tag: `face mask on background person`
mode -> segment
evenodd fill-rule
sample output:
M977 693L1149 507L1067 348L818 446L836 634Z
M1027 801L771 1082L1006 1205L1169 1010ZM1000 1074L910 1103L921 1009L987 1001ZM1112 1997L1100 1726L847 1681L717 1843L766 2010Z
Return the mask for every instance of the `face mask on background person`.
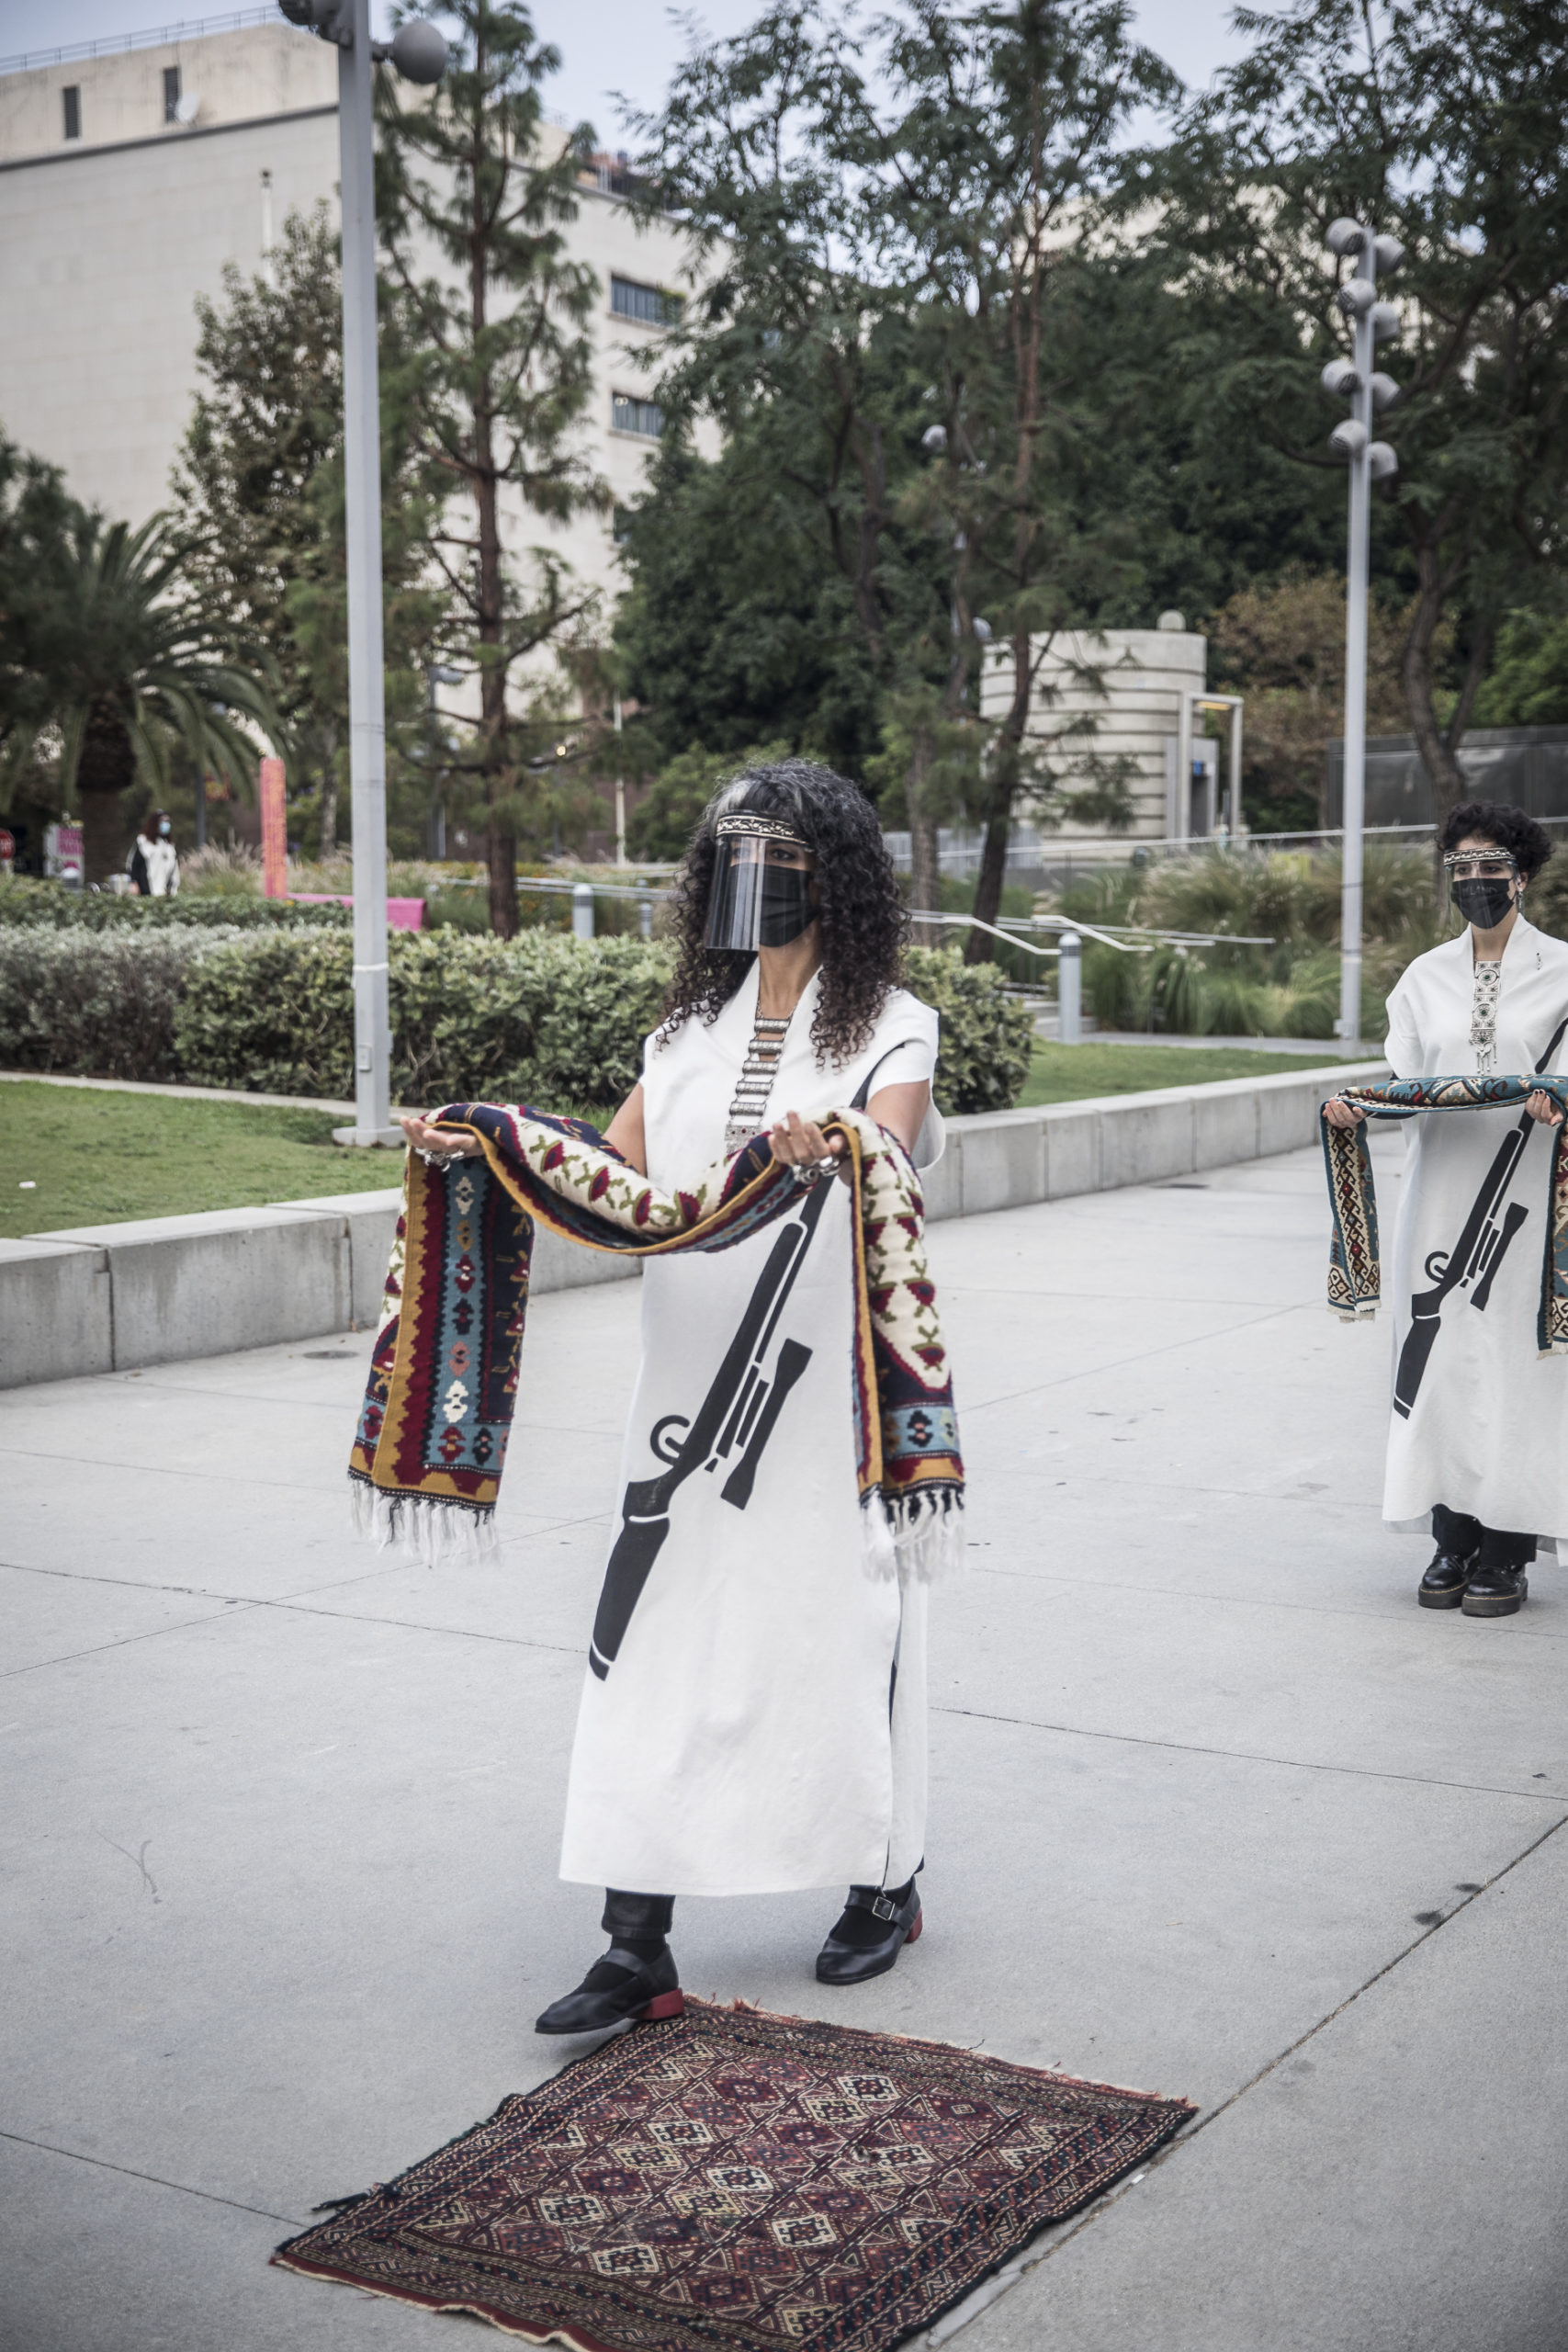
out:
M1514 876L1506 870L1493 874L1472 875L1452 880L1451 899L1467 922L1483 930L1493 930L1505 920L1514 900Z
M158 830L159 837L163 839L169 839L172 835L172 825L168 820L164 820L159 826Z

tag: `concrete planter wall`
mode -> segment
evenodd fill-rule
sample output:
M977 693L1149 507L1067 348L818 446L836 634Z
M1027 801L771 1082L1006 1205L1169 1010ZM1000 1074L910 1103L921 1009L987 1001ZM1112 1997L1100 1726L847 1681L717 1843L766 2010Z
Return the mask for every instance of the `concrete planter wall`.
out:
M323 1336L375 1323L400 1193L393 1190L107 1226L0 1242L0 1386L17 1386ZM926 1175L927 1211L932 1219L977 1215L1095 1191L1162 1180L1299 1148L1316 1140L1318 1103L1334 1087L1382 1072L1372 1062L951 1120L945 1159ZM638 1263L610 1259L539 1236L532 1287L536 1294L637 1276Z
M949 1121L945 1158L925 1177L927 1212L931 1219L973 1215L1095 1191L1156 1182L1304 1147L1317 1140L1319 1103L1336 1087L1384 1075L1386 1065L1371 1061L980 1115Z

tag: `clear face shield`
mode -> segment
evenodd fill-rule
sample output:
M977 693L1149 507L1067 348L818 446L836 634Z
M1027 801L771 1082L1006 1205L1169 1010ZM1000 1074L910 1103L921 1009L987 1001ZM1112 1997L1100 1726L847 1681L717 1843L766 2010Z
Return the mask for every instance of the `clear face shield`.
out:
M1451 899L1466 921L1483 930L1494 929L1504 921L1515 900L1516 886L1519 879L1517 865L1511 854L1500 848L1463 849L1450 853L1443 861L1450 878Z
M766 820L750 820L751 830L740 831L747 819L720 819L716 860L704 944L710 949L741 952L789 944L802 934L818 912L813 898L814 854L784 827ZM767 833L757 828L771 823Z

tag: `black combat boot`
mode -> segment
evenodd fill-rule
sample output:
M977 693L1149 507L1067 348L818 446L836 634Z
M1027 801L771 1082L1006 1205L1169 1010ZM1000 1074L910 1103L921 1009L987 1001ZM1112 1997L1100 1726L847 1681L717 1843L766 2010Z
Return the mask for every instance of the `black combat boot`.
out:
M684 2006L673 1955L666 1939L672 1918L673 1897L607 1890L602 1927L612 1938L610 1950L592 1965L581 1985L551 2005L536 2021L536 2033L576 2035L603 2031L628 2023L680 2017Z
M1462 1612L1472 1617L1500 1617L1518 1612L1528 1595L1528 1576L1525 1563L1486 1564L1482 1560L1472 1569L1461 1599Z
M1420 1606L1435 1609L1451 1609L1461 1607L1476 1556L1474 1553L1464 1555L1439 1548L1426 1569L1418 1588L1417 1598Z

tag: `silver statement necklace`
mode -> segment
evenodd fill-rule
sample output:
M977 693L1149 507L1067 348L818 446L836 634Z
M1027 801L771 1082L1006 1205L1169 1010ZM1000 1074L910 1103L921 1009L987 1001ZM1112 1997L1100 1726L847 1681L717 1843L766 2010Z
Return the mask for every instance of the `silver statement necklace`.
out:
M768 1104L792 1016L771 1018L758 1014L728 1114L723 1148L728 1158L763 1128Z
M1476 1051L1476 1070L1479 1075L1492 1074L1495 1071L1497 1014L1501 982L1501 961L1474 963L1470 1042Z

